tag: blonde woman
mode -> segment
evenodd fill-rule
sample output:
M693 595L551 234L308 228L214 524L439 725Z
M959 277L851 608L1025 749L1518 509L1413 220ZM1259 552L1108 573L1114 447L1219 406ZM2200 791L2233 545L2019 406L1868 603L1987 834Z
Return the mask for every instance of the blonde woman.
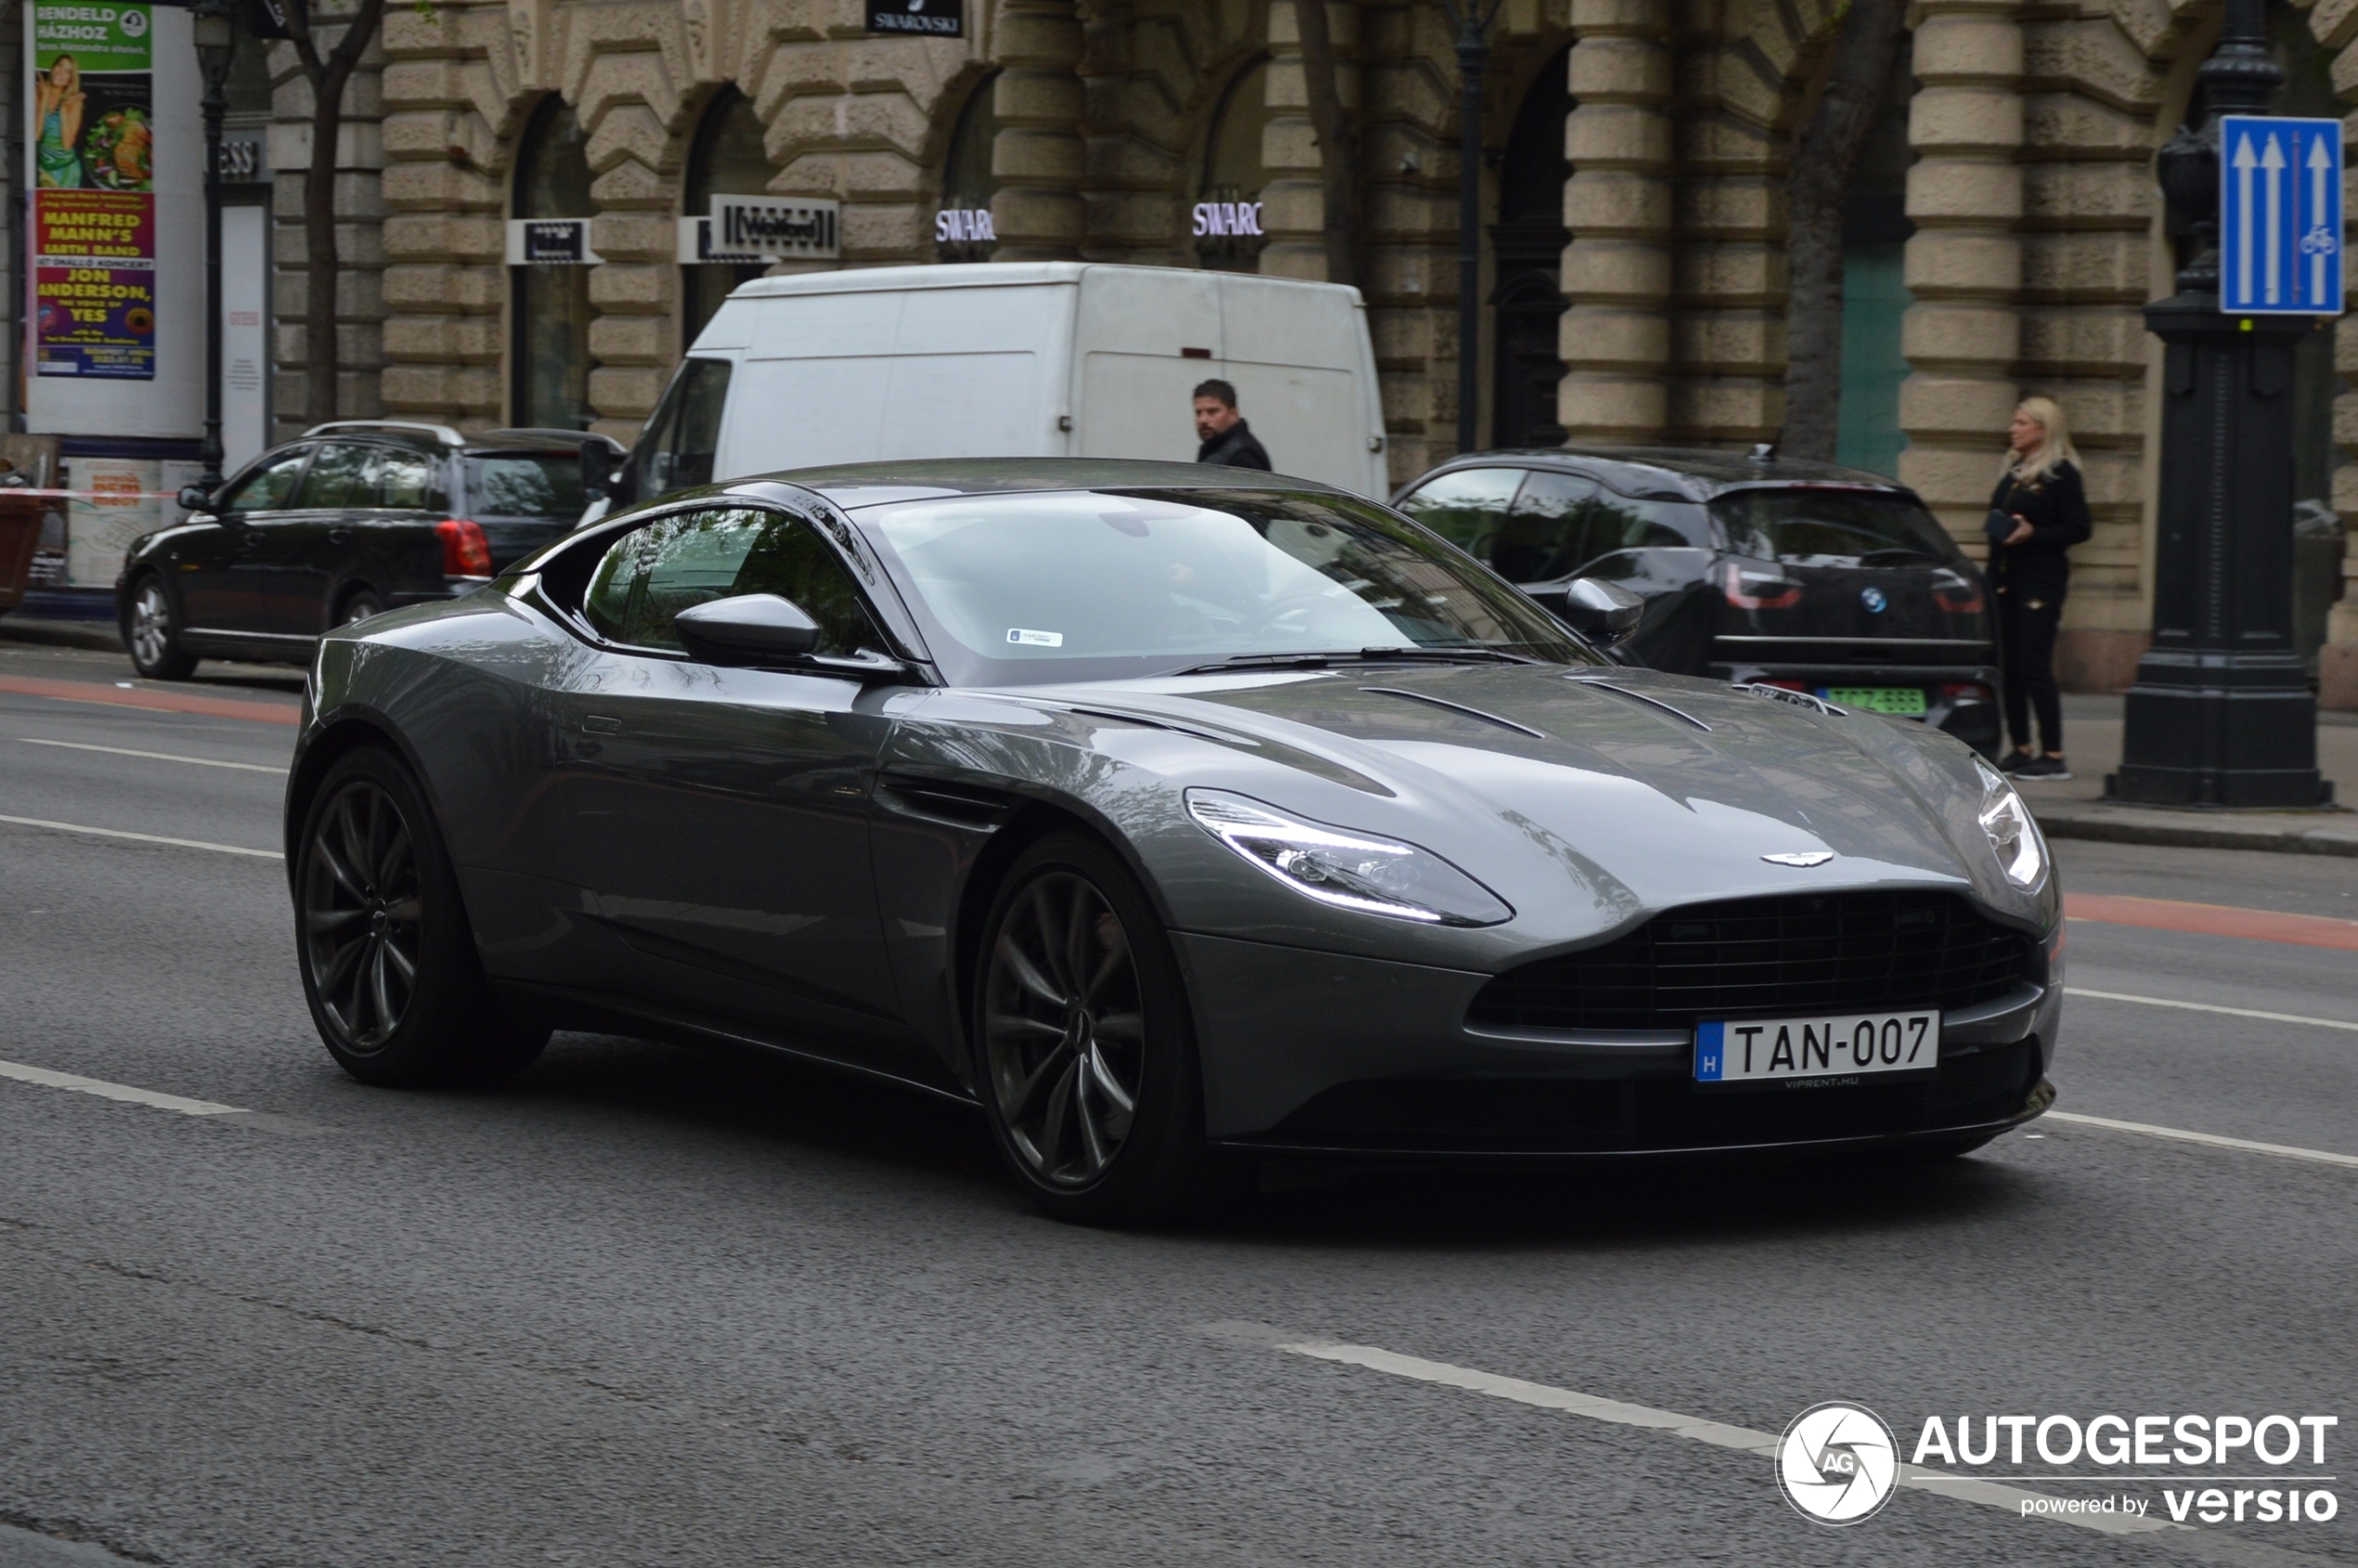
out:
M39 187L77 188L84 184L84 170L78 148L87 97L80 84L78 64L70 54L61 54L36 82L36 176Z
M2057 402L2035 395L2019 404L2008 430L2009 452L1991 502L1989 569L2003 675L2003 703L2014 748L2000 766L2020 779L2066 780L2071 777L2064 756L2059 693L2052 666L2068 580L2067 548L2090 538L2092 524L2066 416ZM2040 750L2034 755L2029 719L2035 709Z

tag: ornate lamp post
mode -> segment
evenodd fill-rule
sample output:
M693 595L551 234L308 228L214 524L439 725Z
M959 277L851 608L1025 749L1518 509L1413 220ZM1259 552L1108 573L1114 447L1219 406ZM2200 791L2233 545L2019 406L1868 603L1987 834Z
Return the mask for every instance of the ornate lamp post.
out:
M203 471L197 484L210 496L223 483L221 269L222 241L222 140L227 106L226 83L236 47L233 0L201 0L191 7L194 40L204 87L201 101L204 143L205 254L205 413L201 451Z
M2157 156L2158 179L2171 212L2192 226L2196 254L2176 277L2177 293L2144 308L2148 328L2166 343L2153 641L2127 699L2122 764L2106 792L2123 803L2214 807L2314 807L2332 797L2316 766L2315 704L2292 641L2293 346L2315 328L2311 317L2222 315L2218 230L2221 113L2264 113L2283 76L2267 48L2263 0L2229 0L2222 39L2196 74L2208 92L2211 115L2199 130L2183 130Z
M1476 444L1479 372L1479 279L1481 251L1482 91L1490 48L1486 35L1504 0L1441 0L1445 12L1458 35L1455 46L1461 75L1460 228L1458 267L1459 331L1457 445L1459 452L1472 451Z

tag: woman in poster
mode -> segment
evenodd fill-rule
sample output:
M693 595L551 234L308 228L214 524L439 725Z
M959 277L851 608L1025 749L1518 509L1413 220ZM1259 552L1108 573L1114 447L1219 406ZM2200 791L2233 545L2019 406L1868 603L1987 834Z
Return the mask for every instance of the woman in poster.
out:
M37 83L36 121L39 127L36 149L38 184L45 188L75 188L84 185L83 162L77 149L86 101L81 86L79 68L72 56L61 53Z

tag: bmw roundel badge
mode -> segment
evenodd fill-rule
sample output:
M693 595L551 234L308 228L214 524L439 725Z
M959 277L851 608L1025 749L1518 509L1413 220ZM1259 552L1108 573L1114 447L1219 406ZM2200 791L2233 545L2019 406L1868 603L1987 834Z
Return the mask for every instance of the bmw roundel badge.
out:
M1861 603L1870 613L1879 614L1886 608L1888 602L1886 594L1879 588L1871 586L1862 590L1860 596Z

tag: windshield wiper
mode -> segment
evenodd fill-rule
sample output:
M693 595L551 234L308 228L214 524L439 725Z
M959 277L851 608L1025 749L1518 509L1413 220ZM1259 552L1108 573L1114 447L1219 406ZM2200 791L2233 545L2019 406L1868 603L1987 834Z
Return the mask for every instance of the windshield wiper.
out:
M1342 664L1375 662L1459 662L1532 664L1542 662L1530 656L1475 644L1461 645L1380 646L1352 651L1253 654L1239 654L1178 670L1175 674L1187 675L1241 669L1325 668Z

